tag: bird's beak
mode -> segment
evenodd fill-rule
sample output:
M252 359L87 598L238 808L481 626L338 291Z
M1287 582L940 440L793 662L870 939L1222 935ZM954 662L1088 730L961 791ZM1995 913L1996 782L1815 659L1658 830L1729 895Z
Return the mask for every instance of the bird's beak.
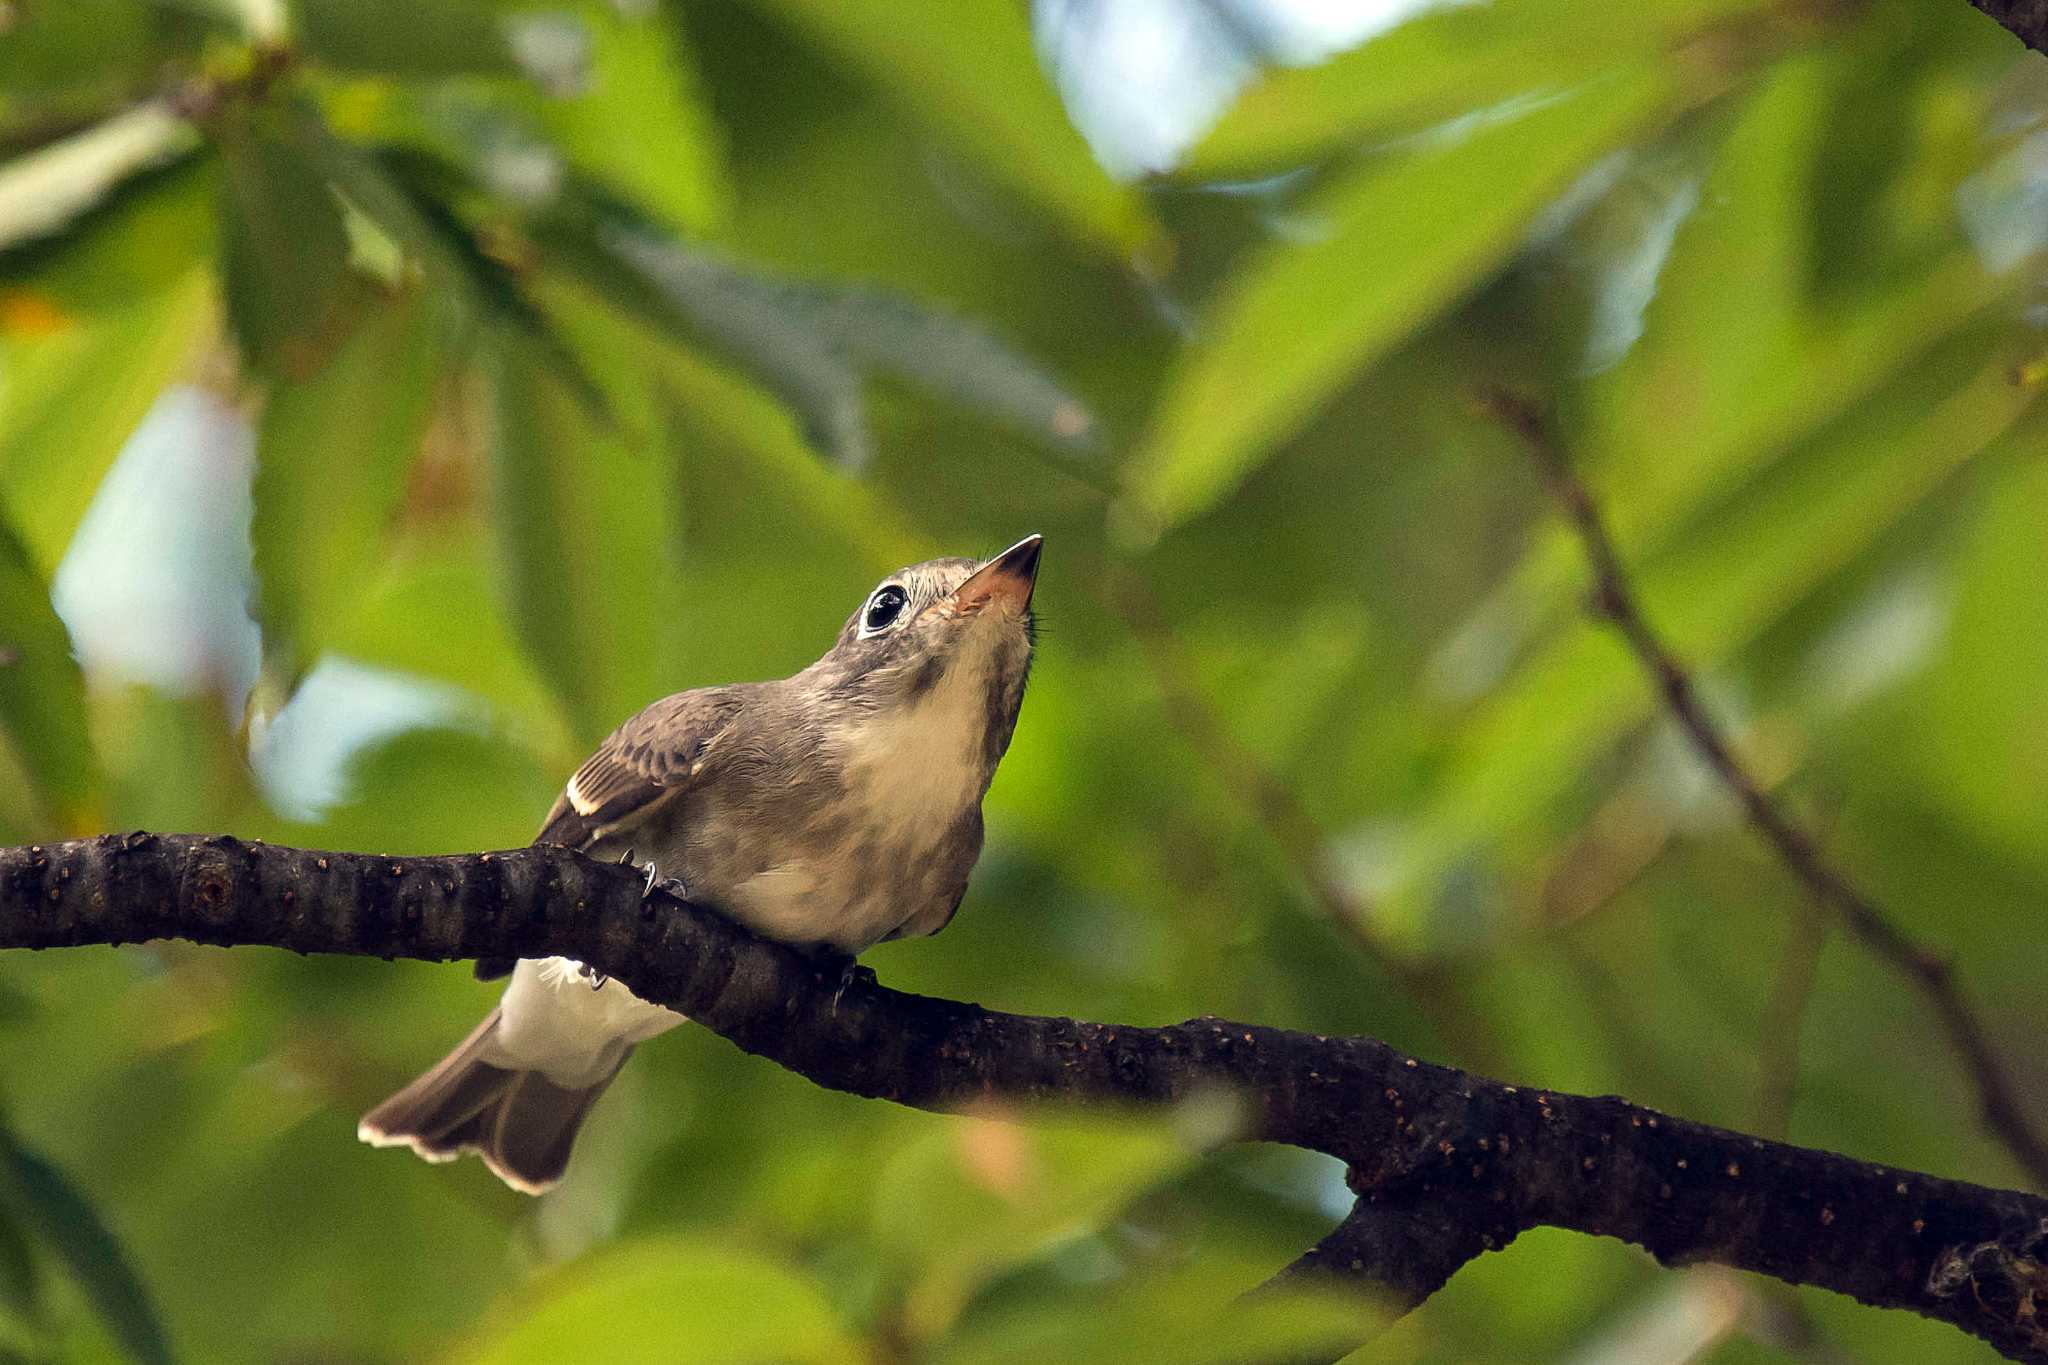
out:
M952 594L958 607L965 610L976 610L992 601L1001 601L1020 611L1028 607L1032 595L1042 544L1042 536L1033 533L981 566Z

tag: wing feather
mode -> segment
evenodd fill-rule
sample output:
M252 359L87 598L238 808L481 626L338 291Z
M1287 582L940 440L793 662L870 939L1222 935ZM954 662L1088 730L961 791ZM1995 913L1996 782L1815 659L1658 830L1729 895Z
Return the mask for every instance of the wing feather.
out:
M581 848L626 822L655 802L674 794L702 772L742 705L739 687L698 689L667 697L645 708L606 739L569 780L535 840Z

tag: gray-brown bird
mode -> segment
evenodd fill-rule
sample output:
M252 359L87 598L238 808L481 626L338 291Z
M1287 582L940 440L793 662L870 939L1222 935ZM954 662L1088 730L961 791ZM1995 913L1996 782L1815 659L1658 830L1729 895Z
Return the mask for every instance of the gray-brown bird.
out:
M823 658L786 680L690 690L653 703L616 730L569 780L535 840L609 858L629 858L763 936L847 961L877 941L937 933L957 910L983 842L982 800L1015 729L1035 638L1030 607L1042 540L1034 534L985 563L957 557L924 562L890 575L867 596ZM685 1021L570 959L479 962L479 977L511 976L498 1007L440 1063L362 1118L358 1136L376 1146L403 1145L436 1162L473 1150L511 1187L538 1194L562 1178L581 1122L637 1044Z

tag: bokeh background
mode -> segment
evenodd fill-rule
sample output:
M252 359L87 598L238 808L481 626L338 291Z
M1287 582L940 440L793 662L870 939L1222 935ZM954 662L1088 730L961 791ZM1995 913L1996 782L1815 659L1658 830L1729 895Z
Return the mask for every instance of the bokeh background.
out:
M590 743L665 691L786 673L813 659L876 578L903 562L1046 534L1040 659L1017 739L989 798L990 848L950 930L868 956L889 984L1019 1010L1155 1023L1205 1012L1387 1038L1428 1057L1990 1184L2022 1183L1922 999L1812 910L1658 710L1640 669L1584 610L1587 576L1527 453L1473 401L1488 383L1538 395L1613 522L1637 585L1743 757L1912 932L1949 950L2043 1124L2048 809L2048 332L2048 66L1959 0L1386 0L1355 6L1300 0L547 0L0 0L0 836L9 842L146 826L398 853L519 845ZM1214 1116L933 1117L821 1091L696 1030L645 1047L596 1116L563 1190L535 1203L468 1163L439 1168L355 1143L355 1116L461 1036L493 996L463 969L165 945L9 959L0 982L0 1358L296 1362L1205 1360L1269 1357L1309 1328L1282 1315L1233 1340L1213 1320L1342 1215L1341 1171L1298 1151L1205 1147ZM1943 1327L1712 1269L1668 1273L1621 1243L1541 1231L1480 1262L1357 1358L1393 1361L1981 1361L1989 1352Z

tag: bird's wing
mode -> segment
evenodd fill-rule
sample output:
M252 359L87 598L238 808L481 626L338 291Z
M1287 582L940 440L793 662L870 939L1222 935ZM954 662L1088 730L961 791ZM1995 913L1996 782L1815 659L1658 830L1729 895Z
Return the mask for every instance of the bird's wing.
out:
M707 769L742 705L741 688L719 687L676 694L653 703L614 731L572 776L551 809L534 841L585 850L648 813L651 807L684 788ZM511 972L511 959L481 959L477 964L478 979L491 980Z
M686 787L712 762L742 703L736 688L708 688L674 695L650 705L609 736L569 780L534 841L582 849L629 824L650 805Z

